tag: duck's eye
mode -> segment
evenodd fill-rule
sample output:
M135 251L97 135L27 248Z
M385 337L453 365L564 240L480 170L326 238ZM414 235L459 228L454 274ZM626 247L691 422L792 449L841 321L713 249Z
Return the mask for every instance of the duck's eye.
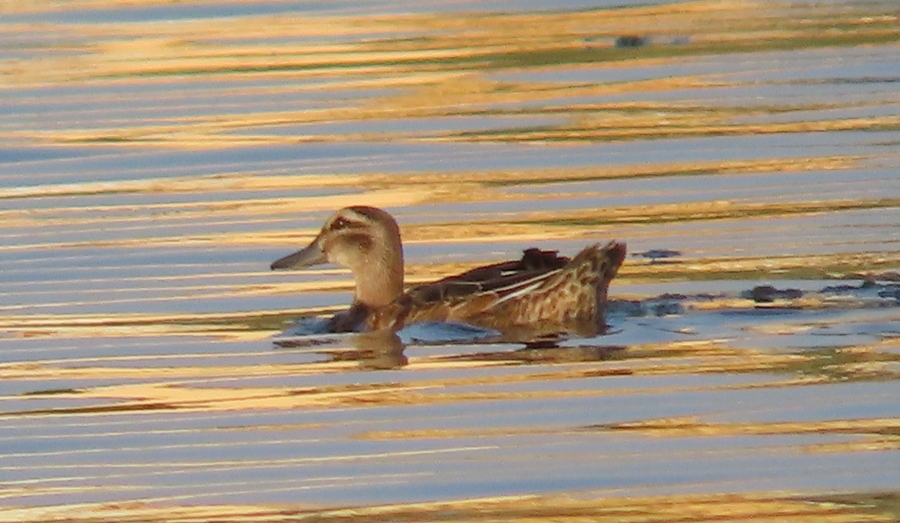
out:
M340 217L332 222L331 227L332 230L338 230L346 228L350 226L350 222L344 218Z

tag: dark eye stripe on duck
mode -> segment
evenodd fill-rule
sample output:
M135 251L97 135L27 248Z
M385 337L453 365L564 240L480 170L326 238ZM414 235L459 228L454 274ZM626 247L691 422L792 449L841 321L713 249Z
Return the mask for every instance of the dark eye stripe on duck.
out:
M330 226L330 230L337 230L346 228L350 225L349 221L342 217L340 217L333 221Z
M334 231L346 229L357 228L361 228L365 227L365 224L358 221L351 220L344 217L339 217L330 224L329 229Z

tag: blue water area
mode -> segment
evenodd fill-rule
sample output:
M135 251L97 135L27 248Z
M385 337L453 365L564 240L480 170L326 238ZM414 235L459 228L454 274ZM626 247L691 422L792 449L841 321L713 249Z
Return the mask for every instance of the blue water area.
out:
M751 17L747 26L696 28L703 11L668 10L666 27L634 34L631 26L566 27L544 38L539 23L471 51L536 50L536 65L417 60L267 69L240 57L281 53L391 53L437 36L478 37L453 24L476 11L581 18L608 6L623 14L637 3L525 0L406 2L186 2L114 6L72 3L16 7L0 21L1 65L13 80L0 93L0 317L0 498L6 507L118 504L170 507L247 503L337 507L561 492L618 497L675 493L897 491L900 454L896 450L900 361L900 266L896 44L851 45L839 39L883 22L893 4L868 1L764 6L715 4L712 12ZM534 245L572 256L586 245L616 239L627 242L630 254L610 289L607 333L526 340L451 322L418 324L387 337L326 333L327 317L351 303L354 283L346 270L329 266L285 273L269 271L271 261L309 243L336 206L376 204L394 213L402 230L408 284L511 258ZM771 20L790 28L797 19L842 28L829 47L710 55L704 44L721 32L756 43ZM367 28L319 37L312 31L276 31L279 21L367 17ZM445 36L389 23L392 15L420 13L440 18ZM584 62L556 64L540 60L543 51L583 57ZM234 31L207 35L187 29L233 23ZM165 46L145 37L153 27L166 27ZM170 60L189 60L186 69L154 69ZM617 38L634 35L634 47L614 49ZM600 61L608 50L627 60Z

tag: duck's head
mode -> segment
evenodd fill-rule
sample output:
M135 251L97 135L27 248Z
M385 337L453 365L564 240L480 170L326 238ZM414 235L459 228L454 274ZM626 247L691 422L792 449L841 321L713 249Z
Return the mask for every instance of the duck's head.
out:
M350 269L356 281L356 303L377 307L390 303L403 293L403 255L399 227L391 215L378 208L363 206L354 206L339 210L327 220L319 234L306 248L277 260L271 264L271 270L298 269L328 262Z

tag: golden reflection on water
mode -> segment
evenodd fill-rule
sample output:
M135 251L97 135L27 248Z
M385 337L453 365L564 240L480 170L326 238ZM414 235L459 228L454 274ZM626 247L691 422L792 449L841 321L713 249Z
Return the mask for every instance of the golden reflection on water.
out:
M691 523L766 520L844 523L863 521L880 522L894 522L898 503L896 496L888 494L812 496L727 494L698 496L694 495L646 496L618 499L592 499L588 496L508 496L435 503L418 503L324 510L309 508L287 508L280 506L241 505L189 506L165 508L139 504L75 507L51 507L11 511L9 516L28 521L64 519L71 522L92 521L205 521L216 519L264 523L289 519L312 519L329 522L384 521L460 522L493 520L502 521L531 521L578 522L582 521L640 523L678 520Z
M457 13L451 17L423 15L307 17L296 15L154 21L138 23L68 24L75 43L74 56L40 57L3 64L0 75L14 86L39 86L78 82L154 82L185 75L221 79L286 76L292 84L278 87L284 93L323 89L305 80L328 80L327 88L338 90L405 87L401 94L376 97L361 105L312 109L173 117L162 123L138 119L116 127L15 129L1 133L10 138L49 143L140 143L192 148L315 141L407 139L452 140L574 141L706 135L898 128L898 117L890 115L790 123L737 123L739 117L827 108L819 104L772 107L708 106L692 104L572 103L506 111L518 115L563 115L565 121L532 129L423 133L386 131L305 134L301 131L282 135L265 132L269 127L327 122L443 117L496 112L488 107L495 105L628 93L735 85L711 75L681 75L666 79L607 82L518 82L490 79L481 74L485 70L603 64L613 67L648 67L665 65L691 55L799 49L897 42L896 13L885 6L840 8L836 5L802 12L802 17L793 18L789 6L778 12L736 1L701 1L625 9L533 14ZM615 48L611 43L624 25L633 33L691 35L691 45L651 46L637 51ZM27 35L34 29L30 25L7 24L12 33ZM299 44L274 44L278 38L296 38L298 33L307 37ZM271 89L250 88L244 95L272 95ZM347 42L317 43L316 37L341 37ZM420 38L391 38L408 31L427 35ZM377 35L383 38L351 39L355 35ZM13 14L22 6L6 7Z
M11 96L7 106L25 114L0 126L0 138L29 147L120 151L122 155L306 144L528 144L564 156L592 144L648 143L645 153L677 139L776 136L770 147L799 135L841 136L836 144L779 156L748 141L748 157L661 160L640 154L589 165L394 170L393 159L372 155L372 169L293 172L294 164L280 160L256 169L218 165L216 174L174 175L163 166L130 167L126 157L119 177L90 177L75 159L49 160L0 188L0 248L9 278L0 289L0 341L3 420L14 433L0 452L2 520L279 521L289 517L336 520L737 521L762 518L802 521L890 521L897 517L896 485L884 484L885 493L858 493L854 482L845 496L722 492L762 490L746 475L723 489L715 482L663 485L674 493L614 483L635 473L642 447L610 450L603 443L702 440L727 445L748 437L779 436L746 448L650 453L655 468L678 467L677 460L751 452L782 457L838 455L846 466L898 451L900 421L889 412L900 367L900 349L890 297L852 299L816 291L763 303L734 292L689 294L679 301L685 322L624 315L610 337L545 346L522 344L403 345L398 339L347 338L273 346L271 337L300 314L328 314L337 308L323 297L348 298L353 282L336 268L277 276L266 271L270 249L293 249L314 237L322 214L358 203L397 209L409 256L406 280L413 285L517 253L520 243L582 244L614 237L635 246L684 250L674 260L629 257L610 293L624 305L707 282L839 279L897 281L896 194L889 183L899 158L889 136L868 149L850 147L861 134L897 131L896 92L865 99L829 91L865 78L756 79L696 65L722 56L749 59L772 52L840 54L861 49L893 53L897 45L896 14L891 2L816 6L697 0L670 5L568 12L307 16L295 14L65 24L66 41L55 40L48 24L0 23L6 36L32 43L28 53L0 61L4 89L49 90L44 100ZM532 461L553 464L554 455L570 466L594 462L613 487L534 496L471 496L441 503L366 504L332 511L333 502L297 503L295 494L397 485L396 500L414 486L454 482L422 472L420 459L451 463L475 476ZM538 416L587 402L599 409L622 398L632 402L611 421L546 422ZM632 410L685 395L702 403L734 393L739 402L684 414ZM559 442L595 437L589 450L537 450L503 461L523 437ZM766 83L779 89L814 87L815 96L732 101L730 95ZM630 49L613 45L623 28L636 34L689 36L688 40ZM809 389L837 396L865 412L815 411L823 405L802 402ZM294 504L208 502L210 495L271 495L283 488ZM69 5L5 2L5 13L68 11ZM800 407L751 404L759 391L797 396ZM100 441L125 435L152 438L111 448L78 447L83 439ZM374 463L378 471L313 470L311 463ZM164 425L183 413L215 423L177 428ZM80 1L78 9L128 8L132 2ZM359 413L336 421L287 418L322 413ZM77 262L97 250L108 254L96 269ZM834 390L853 385L881 387L842 397ZM304 105L305 96L334 91L327 103ZM152 484L153 473L174 481L179 493ZM285 444L278 454L253 454L256 445ZM253 253L252 261L226 261L229 250ZM307 455L303 451L324 441L341 447ZM59 104L36 118L28 111L46 101ZM629 77L617 73L658 69L673 73ZM879 169L889 173L855 184L853 177ZM180 448L200 456L167 459ZM839 217L843 238L827 233ZM402 444L358 451L358 444ZM247 440L216 439L233 431ZM161 426L137 425L157 415ZM447 256L445 246L472 256ZM222 448L228 457L201 453Z

